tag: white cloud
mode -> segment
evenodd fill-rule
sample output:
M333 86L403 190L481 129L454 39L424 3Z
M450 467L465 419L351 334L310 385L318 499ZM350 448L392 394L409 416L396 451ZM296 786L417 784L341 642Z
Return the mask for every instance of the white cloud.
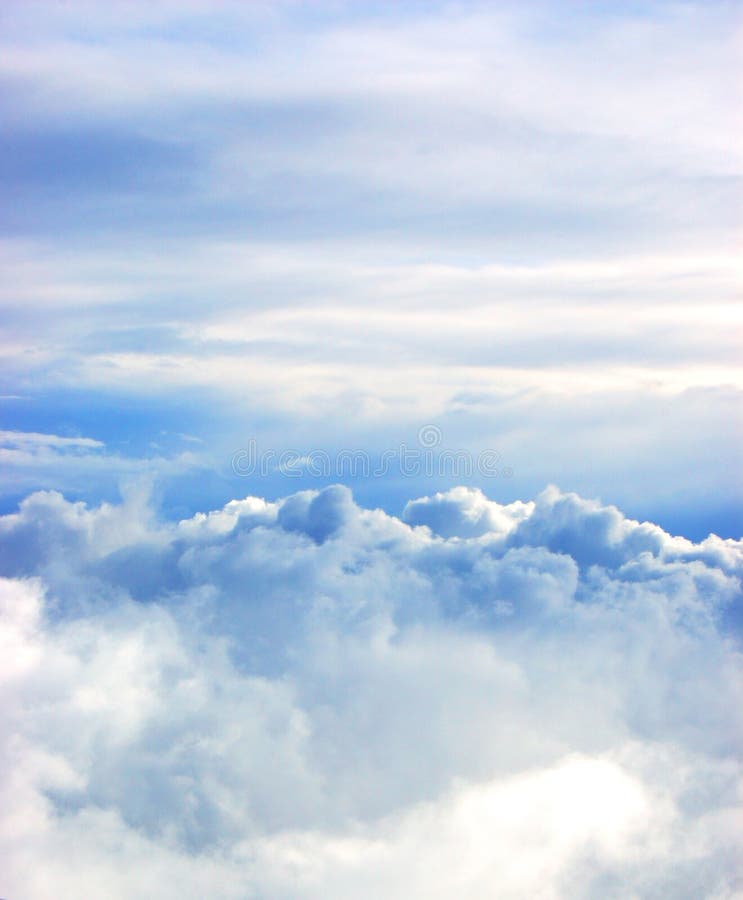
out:
M742 545L712 537L698 545L622 516L618 510L549 489L533 502L504 506L463 488L408 504L406 515L415 525L355 505L346 489L338 487L270 502L251 497L179 523L159 522L138 497L92 510L49 493L29 498L17 514L0 519L2 623L3 809L0 819L3 896L36 899L95 890L106 897L451 897L736 896L736 841L741 819L741 658L720 617L741 602Z
M403 520L412 525L426 525L443 537L471 537L487 534L507 534L515 528L517 524L532 513L533 504L518 502L505 506L488 500L481 491L458 487L444 493L438 493L431 497L421 498L407 503L402 515Z
M76 448L89 449L100 448L105 445L101 442L93 439L82 437L64 437L52 434L47 434L32 432L5 431L0 431L0 443L9 447L32 448Z

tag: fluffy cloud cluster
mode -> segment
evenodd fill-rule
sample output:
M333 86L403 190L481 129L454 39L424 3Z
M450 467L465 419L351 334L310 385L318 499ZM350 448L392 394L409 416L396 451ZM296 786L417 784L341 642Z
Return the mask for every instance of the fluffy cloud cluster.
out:
M743 543L713 537L696 544L624 517L618 510L549 488L532 502L500 505L464 487L409 503L400 519L357 507L346 488L334 487L270 502L251 497L177 523L161 523L135 491L118 506L87 507L51 492L32 495L0 522L1 759L0 894L10 900L40 900L60 896L192 898L526 898L734 897L742 889L736 842L742 823L740 603Z

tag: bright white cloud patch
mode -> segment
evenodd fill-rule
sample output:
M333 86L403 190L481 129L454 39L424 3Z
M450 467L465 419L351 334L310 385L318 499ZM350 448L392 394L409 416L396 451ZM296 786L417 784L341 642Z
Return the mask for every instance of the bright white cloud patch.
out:
M193 898L708 897L733 898L741 887L737 846L743 815L741 748L741 658L729 626L739 608L743 545L711 537L698 545L625 518L618 510L550 489L531 502L503 506L463 488L409 503L402 520L356 506L347 490L337 487L270 503L253 497L176 524L159 522L135 494L120 506L83 507L52 493L30 496L17 513L0 519L2 689L0 894L10 900L71 896Z

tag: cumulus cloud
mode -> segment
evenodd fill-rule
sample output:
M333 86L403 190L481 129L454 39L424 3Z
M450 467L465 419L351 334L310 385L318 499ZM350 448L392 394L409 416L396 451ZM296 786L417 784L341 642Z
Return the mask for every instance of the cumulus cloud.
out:
M473 490L463 487L457 487L447 492L438 492L432 497L425 497L407 502L402 515L403 520L412 525L426 525L435 533L443 537L472 537L487 534L506 534L515 528L517 524L533 510L533 504L518 502L505 506L488 500L480 490Z
M696 544L624 517L619 510L550 488L530 502L501 505L465 487L409 502L401 519L357 506L347 489L338 486L270 502L253 496L180 522L160 521L140 493L92 509L51 492L33 495L13 514L0 518L0 610L3 808L0 814L1 894L40 900L54 896L263 897L727 897L741 889L736 844L743 812L741 750L741 662L738 639L725 616L741 604L742 543L713 537Z

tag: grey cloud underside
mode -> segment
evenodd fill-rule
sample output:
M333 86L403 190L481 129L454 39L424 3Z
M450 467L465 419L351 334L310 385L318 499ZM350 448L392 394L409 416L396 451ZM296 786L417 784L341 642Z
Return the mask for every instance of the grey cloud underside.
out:
M33 495L0 523L4 639L13 659L3 690L6 816L35 819L4 846L6 895L20 895L23 859L38 858L68 892L94 881L107 896L224 897L470 896L631 897L733 897L736 889L741 670L737 639L724 623L740 605L743 545L713 537L695 544L624 517L618 510L550 489L532 501L500 505L464 487L410 502L401 519L357 507L346 488L334 487L269 503L252 497L178 523L160 523L135 491L119 506L84 507L51 492ZM40 876L23 885L30 900L50 897ZM468 839L466 860L456 837L464 827L483 837ZM78 867L64 858L74 843Z

